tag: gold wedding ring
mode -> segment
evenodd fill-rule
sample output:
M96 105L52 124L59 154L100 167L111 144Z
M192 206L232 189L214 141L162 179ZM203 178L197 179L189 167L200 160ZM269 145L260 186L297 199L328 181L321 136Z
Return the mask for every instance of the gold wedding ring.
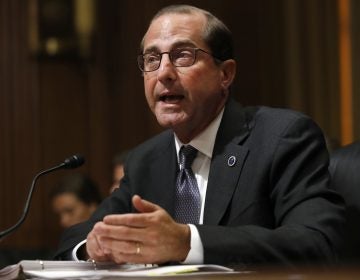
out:
M136 246L136 254L139 255L141 251L141 248L139 243L137 241Z

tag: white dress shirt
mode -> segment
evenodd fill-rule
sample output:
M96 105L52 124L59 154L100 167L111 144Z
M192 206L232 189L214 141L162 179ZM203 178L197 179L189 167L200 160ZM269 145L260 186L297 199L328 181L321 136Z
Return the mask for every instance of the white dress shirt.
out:
M197 155L192 165L192 169L194 173L198 186L201 198L201 210L199 224L203 223L204 212L206 193L211 161L216 136L222 117L224 108L215 119L210 124L207 128L187 144L192 146L198 150ZM190 250L187 257L184 262L186 264L196 264L203 263L204 256L203 255L203 247L197 228L193 225L189 224L191 232L191 239ZM175 134L175 142L178 159L179 164L179 153L180 149L183 145Z

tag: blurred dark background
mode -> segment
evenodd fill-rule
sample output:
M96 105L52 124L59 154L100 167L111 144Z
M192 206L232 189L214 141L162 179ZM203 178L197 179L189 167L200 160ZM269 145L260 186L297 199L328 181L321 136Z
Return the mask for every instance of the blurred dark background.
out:
M136 58L140 41L153 14L160 8L168 4L187 3L209 10L223 20L233 32L238 71L232 94L244 105L263 105L296 109L310 115L322 128L329 139L335 143L346 144L360 138L359 112L360 102L360 62L360 30L360 1L352 0L215 0L181 1L159 0L56 0L1 0L0 8L0 232L14 224L21 215L31 180L35 173L58 163L75 152L85 155L86 163L79 171L90 175L101 186L103 195L107 194L112 181L112 158L116 153L133 147L161 130L148 108L144 97L142 77L137 67ZM16 250L41 252L55 249L61 232L57 219L50 208L49 192L54 183L68 171L61 171L40 179L30 209L30 213L24 224L13 234L0 242L0 256ZM23 258L34 258L30 255Z

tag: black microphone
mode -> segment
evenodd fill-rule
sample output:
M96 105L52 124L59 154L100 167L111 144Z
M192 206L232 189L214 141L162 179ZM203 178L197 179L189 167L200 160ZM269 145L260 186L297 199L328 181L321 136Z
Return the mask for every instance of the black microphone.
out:
M19 219L17 223L8 229L4 231L0 232L0 241L6 236L12 232L20 226L24 221L27 215L35 185L36 182L39 177L48 173L61 169L71 169L76 168L84 164L85 160L84 160L83 156L77 154L70 157L64 160L63 162L58 165L45 170L41 171L33 178L29 193L26 202L21 218Z
M60 168L71 169L79 167L84 164L85 160L84 160L83 156L76 154L78 155L74 155L64 160L64 162L59 165L63 167L58 167Z

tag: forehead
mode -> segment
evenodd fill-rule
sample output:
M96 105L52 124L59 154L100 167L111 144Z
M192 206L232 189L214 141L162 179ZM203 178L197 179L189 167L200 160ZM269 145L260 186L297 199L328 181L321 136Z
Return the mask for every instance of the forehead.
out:
M150 24L149 28L144 37L144 50L151 48L154 48L162 50L168 49L172 46L177 44L186 43L201 47L207 47L203 39L203 32L205 24L205 16L200 13L193 13L191 14L166 14L157 18Z

